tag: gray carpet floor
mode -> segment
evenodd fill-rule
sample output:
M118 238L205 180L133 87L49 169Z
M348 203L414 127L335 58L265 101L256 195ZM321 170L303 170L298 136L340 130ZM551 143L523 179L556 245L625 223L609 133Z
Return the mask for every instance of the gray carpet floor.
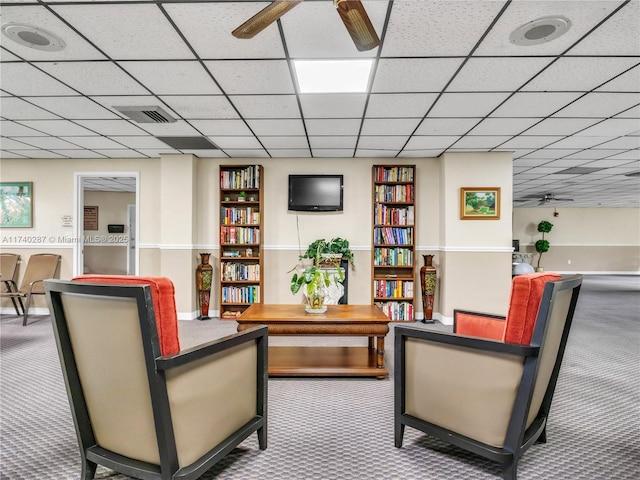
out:
M254 434L205 475L205 479L325 480L338 479L472 480L501 478L498 465L407 428L403 449L393 447L393 381L369 379L306 379L282 378L269 380L269 447L261 452ZM520 461L519 476L520 480L640 480L640 276L590 276L585 278L548 426L548 444L533 446ZM0 324L0 479L5 480L62 480L79 478L79 457L76 439L48 317L34 317L34 323L23 328L19 317L4 315ZM180 335L183 348L235 332L235 321L180 322ZM270 344L305 344L350 345L365 339L303 338L270 337ZM393 371L393 327L387 338L386 362ZM115 480L129 479L100 467L97 478ZM450 329L444 326L416 324L426 328Z

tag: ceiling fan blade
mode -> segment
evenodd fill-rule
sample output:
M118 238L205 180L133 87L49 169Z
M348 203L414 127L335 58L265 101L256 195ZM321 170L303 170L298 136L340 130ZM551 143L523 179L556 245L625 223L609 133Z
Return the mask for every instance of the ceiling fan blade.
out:
M380 44L379 38L360 0L334 0L335 5L346 28L359 51L365 51L370 50L376 47Z
M231 32L234 36L241 39L247 39L253 37L294 7L304 0L276 0Z

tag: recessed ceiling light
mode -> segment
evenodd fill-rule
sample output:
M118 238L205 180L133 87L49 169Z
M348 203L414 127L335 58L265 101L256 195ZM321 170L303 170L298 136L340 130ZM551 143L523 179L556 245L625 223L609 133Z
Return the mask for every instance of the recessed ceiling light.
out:
M300 93L366 93L374 59L360 59L358 60L294 60L293 63Z
M568 31L571 26L571 22L568 18L561 16L545 16L525 24L516 29L510 36L510 41L516 45L525 46L531 46L549 42L559 37Z
M23 24L7 23L0 26L3 34L15 42L30 48L46 51L60 51L66 47L66 43L56 35L41 28Z

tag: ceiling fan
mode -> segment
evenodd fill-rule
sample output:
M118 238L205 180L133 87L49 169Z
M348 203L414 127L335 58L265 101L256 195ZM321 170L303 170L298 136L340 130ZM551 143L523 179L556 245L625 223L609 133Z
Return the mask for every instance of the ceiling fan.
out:
M541 205L556 201L573 201L573 199L567 198L559 198L555 196L555 194L548 193L550 194L545 194L540 200L539 204Z
M356 47L360 51L371 50L380 44L379 38L360 0L333 0L336 8ZM234 30L232 34L237 38L246 39L253 37L304 0L275 0L262 10Z

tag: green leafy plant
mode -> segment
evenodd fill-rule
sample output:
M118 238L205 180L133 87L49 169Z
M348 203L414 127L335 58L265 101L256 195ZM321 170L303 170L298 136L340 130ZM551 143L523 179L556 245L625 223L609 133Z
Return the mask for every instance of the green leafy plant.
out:
M330 279L328 271L322 269L316 265L312 265L294 273L291 279L290 286L291 292L294 294L298 293L304 284L307 295L312 296L320 289L330 286Z
M354 255L350 247L349 241L340 237L335 237L328 241L325 239L318 239L310 244L304 254L299 257L299 259L313 259L316 266L322 263L323 254L328 254L339 255L348 260L352 268L355 268ZM331 264L331 259L328 260Z
M535 248L539 255L536 269L540 269L540 263L542 254L548 251L550 247L549 241L545 239L545 234L550 232L552 230L553 224L547 221L541 221L537 227L537 231L542 233L542 239L535 241Z

